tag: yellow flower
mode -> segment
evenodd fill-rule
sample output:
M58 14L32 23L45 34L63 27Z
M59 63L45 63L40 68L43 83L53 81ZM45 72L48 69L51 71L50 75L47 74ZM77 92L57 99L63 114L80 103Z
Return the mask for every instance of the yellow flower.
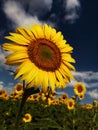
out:
M26 122L31 122L32 118L31 114L27 113L28 114L25 114L23 118L23 122L28 123Z
M96 107L98 106L98 104L97 100L94 100L93 102L93 106Z
M34 94L30 95L27 99L27 101L38 101L39 99L39 95L35 95Z
M4 100L8 100L9 98L8 94L3 94L2 97Z
M75 105L75 101L73 99L69 99L67 102L67 108L70 110L74 109Z
M83 100L84 98L84 94L81 94L78 96L80 100Z
M85 85L81 82L79 82L75 84L74 87L74 93L79 96L82 95L84 95L86 93L86 89Z
M0 99L3 99L8 100L9 98L8 93L7 95L6 90L0 90Z
M15 93L19 94L23 94L23 85L19 83L17 84L16 85L14 88Z
M86 104L86 109L92 109L93 107L93 105L91 104Z
M52 105L60 105L60 103L58 99L52 101Z
M61 94L63 95L61 96L63 100L67 100L68 98L68 94L67 93L63 93L65 94Z
M43 86L42 87L43 92L46 92L49 85L51 87L52 91L54 91L56 87L60 87L64 88L69 81L74 78L71 72L71 70L75 70L74 66L70 64L75 62L75 61L71 56L71 54L73 49L70 45L66 43L66 39L65 41L64 38L61 32L56 32L56 30L50 26L46 24L42 26L38 24L35 24L28 28L22 27L20 27L16 29L16 33L10 33L10 36L6 36L6 38L12 41L11 43L4 43L2 46L4 50L12 52L12 53L7 56L6 57L7 61L6 62L7 65L19 65L15 72L15 78L16 80L19 76L20 78L20 80L26 80L27 85L26 87L28 88L32 86L35 86L33 87L38 88L39 86Z

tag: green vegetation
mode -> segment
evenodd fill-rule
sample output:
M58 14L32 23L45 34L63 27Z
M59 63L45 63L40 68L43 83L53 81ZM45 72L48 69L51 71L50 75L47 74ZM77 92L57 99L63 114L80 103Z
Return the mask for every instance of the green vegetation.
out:
M78 97L73 96L73 97L69 99L68 97L67 94L64 94L57 98L56 99L56 95L52 95L48 96L43 93L39 93L35 95L34 94L29 96L24 106L21 114L17 124L18 128L18 130L98 130L98 102L96 101L95 101L91 104L82 104L79 102L77 101L79 100ZM15 94L15 92L13 92L7 96L7 94L5 97L3 96L5 92L3 92L0 97L0 130L14 130L16 119L18 114L19 108L21 101L21 97L19 93ZM29 120L29 117L25 119L26 121L23 120L23 118L26 113L29 113L27 114L31 115L32 119ZM68 105L68 102L70 99L70 101L73 100L74 102L74 104L71 103L71 101ZM13 95L12 97L12 93L14 93ZM2 89L1 92L2 93Z

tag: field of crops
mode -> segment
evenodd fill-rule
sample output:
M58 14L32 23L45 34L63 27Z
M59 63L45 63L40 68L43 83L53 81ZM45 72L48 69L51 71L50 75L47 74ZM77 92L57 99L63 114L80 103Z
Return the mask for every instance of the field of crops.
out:
M23 91L22 84L17 84L14 88L13 93L12 91L9 95L5 90L0 90L0 130L47 130L97 130L98 128L98 103L95 99L94 102L91 104L81 104L81 99L82 101L84 97L85 99L85 95L84 95L80 97L75 94L70 98L69 98L67 93L63 94L60 96L59 97L56 93L52 93L49 91L46 93L41 92L41 91L36 94L32 94L29 96L28 97L25 103L23 104L21 114L20 112L20 116L18 114L19 114L19 110L23 95L24 92ZM17 118L18 116L20 117L18 118Z

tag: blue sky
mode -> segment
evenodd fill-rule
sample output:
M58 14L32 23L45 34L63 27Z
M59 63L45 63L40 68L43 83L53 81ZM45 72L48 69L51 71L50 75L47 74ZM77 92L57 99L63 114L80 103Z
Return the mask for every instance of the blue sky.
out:
M29 0L31 1L25 0L0 0L0 44L2 44L6 41L3 37L9 34L9 32L14 32L16 27L18 27L22 25L24 26L28 24L41 23L39 24L47 23L54 27L59 31L62 31L63 34L68 43L74 47L73 56L76 60L76 62L75 66L77 71L72 74L75 76L75 81L71 81L71 83L67 85L65 92L68 92L70 96L74 93L72 88L75 83L75 82L79 81L84 82L87 88L87 92L85 100L87 102L93 101L94 99L98 99L98 1L96 0L43 0ZM9 73L8 69L13 70L14 68L4 65L6 52L3 51L0 46L0 88L4 88L9 92L10 92L17 81L12 80L14 79L14 78L12 73Z

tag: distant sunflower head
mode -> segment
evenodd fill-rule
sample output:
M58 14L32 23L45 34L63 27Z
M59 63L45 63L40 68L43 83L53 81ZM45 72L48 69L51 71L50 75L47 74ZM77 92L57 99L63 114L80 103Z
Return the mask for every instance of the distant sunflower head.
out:
M32 118L31 114L27 113L28 114L25 114L23 118L23 122L28 123L26 122L31 122Z
M85 108L86 106L86 109L92 109L93 107L93 105L91 104L86 104Z
M84 94L81 94L78 96L80 100L83 100L84 98Z
M62 98L63 100L67 100L68 99L68 95L69 94L66 93L62 94Z
M23 92L23 85L19 83L15 85L14 89L15 93L20 94L24 93Z
M70 45L66 43L66 39L65 41L64 38L61 32L56 32L56 30L50 26L46 24L42 26L38 24L34 24L28 28L22 27L20 27L16 29L16 33L10 33L10 36L6 36L6 38L12 41L11 43L4 43L3 46L4 50L12 52L12 53L7 56L6 57L6 64L9 65L19 65L15 72L15 79L19 77L20 77L21 80L26 80L27 86L28 87L34 86L36 88L40 86L42 86L42 88L44 92L47 91L48 86L50 86L53 92L56 86L57 87L63 87L63 89L73 76L71 72L71 70L75 70L74 66L70 64L75 62L75 61L71 56L71 54L73 49Z
M73 110L75 106L75 101L72 99L68 99L67 103L67 107L69 110Z
M75 84L74 87L74 93L79 96L84 95L86 92L86 86L81 82L79 82Z

